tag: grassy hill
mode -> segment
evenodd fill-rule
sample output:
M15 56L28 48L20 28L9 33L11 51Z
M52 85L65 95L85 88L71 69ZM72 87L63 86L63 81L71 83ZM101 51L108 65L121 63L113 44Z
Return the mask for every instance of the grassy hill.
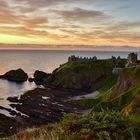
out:
M132 122L130 118L126 117L125 117L119 112L112 111L108 110L103 110L100 112L92 113L87 116L83 117L78 116L74 114L69 114L64 116L61 122L57 124L45 126L40 127L40 128L29 129L20 132L16 135L7 139L8 140L131 140L135 139L137 135L135 131L137 127L134 123L132 126Z
M112 87L108 90L103 93L102 94L99 98L99 100L97 97L97 101L98 99L99 101L94 108L94 110L98 111L99 110L102 108L107 108L112 109L118 111L122 111L125 115L134 114L139 114L140 112L140 66L135 66L137 67L133 67L125 68L120 75L120 76L117 83Z

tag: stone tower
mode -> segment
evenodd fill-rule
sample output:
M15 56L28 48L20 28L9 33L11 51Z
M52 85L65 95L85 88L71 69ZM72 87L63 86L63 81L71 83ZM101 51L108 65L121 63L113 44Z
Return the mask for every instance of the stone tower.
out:
M137 57L137 53L129 53L128 56L128 62L131 63L136 63L138 59Z

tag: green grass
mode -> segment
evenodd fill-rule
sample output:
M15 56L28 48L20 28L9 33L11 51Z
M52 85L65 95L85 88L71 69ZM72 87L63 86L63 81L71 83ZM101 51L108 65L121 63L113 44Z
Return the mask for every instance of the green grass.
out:
M41 128L28 129L24 131L19 132L18 134L12 137L8 138L8 140L20 140L24 139L33 140L80 140L123 140L131 140L134 138L137 131L137 127L134 121L132 124L132 120L128 117L124 117L122 113L108 110L103 110L100 112L92 113L87 116L83 117L78 116L74 114L68 114L64 116L60 123L52 125L40 127Z
M92 98L92 97L84 99L79 100L78 102L83 105L85 105L91 108L95 106L99 106L97 105L101 103L100 102L106 101L108 98L110 94L112 88L117 82L118 76L114 75L110 75L112 76L108 79L104 81L103 80L101 84L99 81L98 86L96 84L96 89L101 93L96 97ZM100 86L100 90L99 88Z
M117 82L118 77L119 76L115 75L112 74L109 78L98 83L97 83L95 87L96 87L96 91L97 90L101 93L103 93L107 91L114 86Z
M117 81L117 77L111 77L110 80L108 80L107 84L104 84L100 90L101 93L97 97L88 99L83 99L78 102L84 105L86 105L92 108L93 106L93 111L101 111L102 108L107 109L105 108L110 108L111 110L122 111L125 115L134 114L139 114L140 112L140 66L135 67L127 68L124 69L122 74L121 75L121 79L120 77ZM122 80L126 83L127 82L131 80L132 84L125 87L120 87L123 89L120 89L118 95L112 98L113 97L111 97L114 90L114 89L118 89L120 88L119 85Z
M140 109L140 90L140 82L139 84L140 78L140 67L130 67L132 68L128 68L124 69L123 74L120 79L114 87L105 93L104 93L102 97L103 97L100 101L100 103L93 107L97 110L101 108L104 108L109 107L111 109L117 110L121 111L122 110L126 113L124 114L129 114L140 113L138 110ZM114 88L119 89L119 83L123 81L123 82L127 83L126 82L130 81L130 78L132 82L131 85L126 86L121 88L123 89L119 90L119 94L115 97L111 99L111 95L113 91Z

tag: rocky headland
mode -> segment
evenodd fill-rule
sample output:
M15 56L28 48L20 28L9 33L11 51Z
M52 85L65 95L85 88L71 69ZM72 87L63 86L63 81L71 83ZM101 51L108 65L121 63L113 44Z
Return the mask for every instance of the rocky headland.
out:
M47 74L47 73L42 71L36 70L33 75L33 78L29 78L29 80L28 78L29 82L35 82L35 84L39 85L43 85L43 84L46 78L47 79L50 75L51 74Z

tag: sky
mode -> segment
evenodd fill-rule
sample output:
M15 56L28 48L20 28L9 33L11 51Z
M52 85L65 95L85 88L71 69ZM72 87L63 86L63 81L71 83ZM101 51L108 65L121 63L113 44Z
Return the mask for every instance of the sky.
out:
M0 48L3 48L4 44L39 44L45 46L45 44L49 44L50 49L52 44L54 49L59 48L53 46L58 45L60 49L68 49L70 48L75 49L71 46L79 46L77 47L79 50L81 45L81 49L95 49L100 48L104 49L108 48L113 49L112 47L122 49L131 49L130 48L140 49L140 0L0 0L0 44ZM60 47L61 44L65 45L65 47ZM21 45L22 47L25 45Z

